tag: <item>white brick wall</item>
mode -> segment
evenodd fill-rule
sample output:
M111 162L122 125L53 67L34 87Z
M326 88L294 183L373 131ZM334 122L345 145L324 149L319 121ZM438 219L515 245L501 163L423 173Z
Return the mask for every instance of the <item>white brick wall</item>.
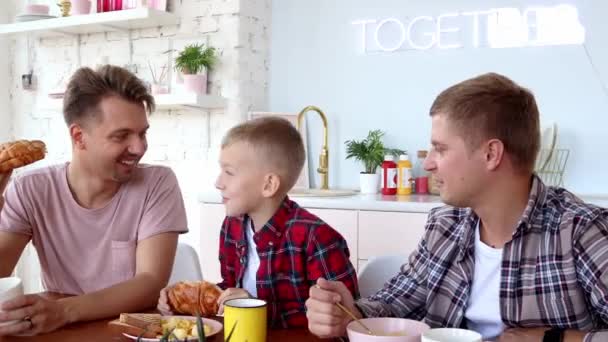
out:
M4 110L0 110L0 141L5 141L10 138L11 124L11 118L10 111L6 110L8 106L9 99L7 90L9 85L8 78L8 73L9 69L8 62L8 40L0 38L0 89L3 89L0 92L0 108L6 109ZM0 3L0 23L4 23L8 22L7 4Z
M79 48L76 38L28 39L23 35L9 41L8 56L0 40L0 58L6 58L11 71L6 77L6 63L0 63L0 89L9 89L0 94L0 108L14 108L9 113L1 112L0 138L5 139L9 135L19 138L42 138L47 142L49 153L45 163L70 160L71 146L60 110L49 110L48 92L62 83L80 66L94 66L101 62L101 57L106 56L111 64L124 65L131 62L137 65L138 75L145 79L151 79L147 64L148 60L160 67L173 55L163 53L171 47L178 49L191 42L204 42L219 49L220 63L210 76L210 92L224 96L229 100L225 110L210 113L192 110L154 113L150 118L149 147L145 162L171 166L177 174L186 203L191 233L181 238L198 248L200 222L197 195L203 188L212 186L217 170L217 149L224 132L233 125L245 119L249 110L267 110L268 71L270 8L270 0L172 0L169 5L181 18L180 26L144 29L131 32L132 40L130 44L127 33L117 32L82 35ZM37 91L24 91L20 86L20 75L28 71L28 59L38 79ZM0 1L0 13L7 13L11 18L23 9L23 0ZM11 119L14 124L9 132L3 124ZM48 1L52 9L55 1Z

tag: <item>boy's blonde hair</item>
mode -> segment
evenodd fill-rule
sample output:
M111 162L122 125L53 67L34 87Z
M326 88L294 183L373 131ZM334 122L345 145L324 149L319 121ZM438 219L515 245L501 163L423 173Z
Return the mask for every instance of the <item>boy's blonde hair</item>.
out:
M246 142L252 146L263 163L268 163L279 175L281 179L281 184L280 191L286 193L294 186L302 170L305 159L305 150L302 138L297 129L288 120L278 117L262 117L245 122L231 128L227 133L223 139L221 147L224 148L238 142Z

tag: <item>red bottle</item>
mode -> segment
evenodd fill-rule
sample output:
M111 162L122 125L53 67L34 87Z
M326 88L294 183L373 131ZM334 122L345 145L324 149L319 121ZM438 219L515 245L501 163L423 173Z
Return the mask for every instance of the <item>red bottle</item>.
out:
M391 155L386 155L384 160L381 165L382 169L382 184L381 193L384 195L396 195L397 191L397 165L394 161L394 157Z

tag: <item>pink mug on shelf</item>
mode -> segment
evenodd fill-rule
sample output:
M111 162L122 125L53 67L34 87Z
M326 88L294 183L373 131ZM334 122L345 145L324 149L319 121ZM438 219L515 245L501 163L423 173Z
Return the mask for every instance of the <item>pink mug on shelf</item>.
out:
M167 0L148 0L148 7L151 8L162 11L166 11L167 9Z
M91 0L71 0L72 6L72 13L75 15L80 15L89 14L91 11L92 3L91 5Z

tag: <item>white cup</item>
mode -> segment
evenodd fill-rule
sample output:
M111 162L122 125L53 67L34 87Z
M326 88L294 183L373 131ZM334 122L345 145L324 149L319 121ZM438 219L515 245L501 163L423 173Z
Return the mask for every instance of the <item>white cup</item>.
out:
M431 329L423 333L421 337L421 342L482 342L482 336L478 333L474 331L470 330L454 328L437 328L435 329Z
M6 278L0 278L0 306L4 302L24 294L23 285L21 279L16 277L10 277ZM0 323L0 326L4 326L19 322L17 321L9 321Z

